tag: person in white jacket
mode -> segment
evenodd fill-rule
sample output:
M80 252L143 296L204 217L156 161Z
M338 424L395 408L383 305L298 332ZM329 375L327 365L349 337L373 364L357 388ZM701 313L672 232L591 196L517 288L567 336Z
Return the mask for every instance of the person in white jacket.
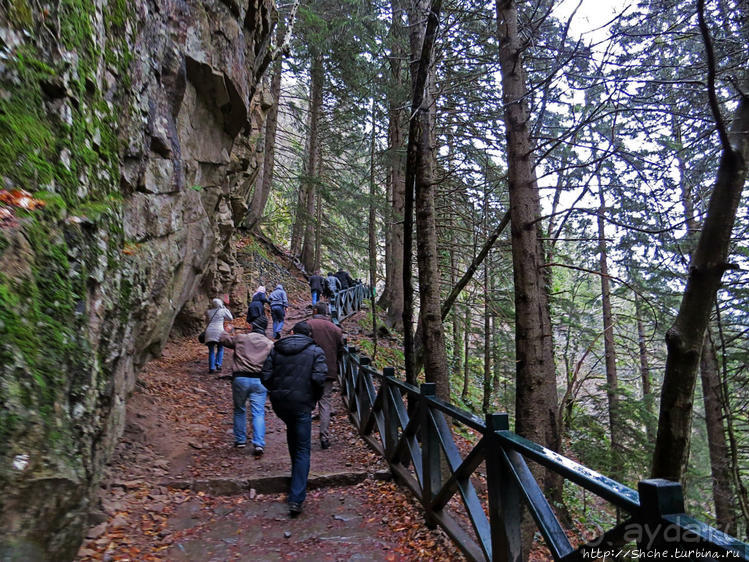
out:
M223 358L223 346L220 342L220 337L224 329L224 322L233 320L233 315L225 306L223 301L219 298L213 298L212 303L213 307L207 310L205 314L206 320L208 325L205 331L205 343L208 348L209 356L209 373L214 373L221 370Z

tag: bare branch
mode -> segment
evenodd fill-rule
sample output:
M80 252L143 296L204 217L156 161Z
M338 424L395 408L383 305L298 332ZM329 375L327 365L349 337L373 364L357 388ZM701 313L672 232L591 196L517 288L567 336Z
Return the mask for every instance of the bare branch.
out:
M709 104L714 117L721 144L723 148L726 152L732 152L728 134L720 112L720 109L715 89L716 67L715 55L711 38L704 14L705 0L697 0L697 6L698 24L704 42L707 61L708 77L708 94Z

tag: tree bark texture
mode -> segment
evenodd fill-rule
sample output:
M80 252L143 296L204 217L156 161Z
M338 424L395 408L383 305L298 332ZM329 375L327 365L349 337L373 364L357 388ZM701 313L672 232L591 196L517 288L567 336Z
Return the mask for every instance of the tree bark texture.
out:
M724 272L730 266L727 262L731 235L741 194L746 178L749 149L749 99L745 94L741 99L736 110L727 145L723 148L715 185L710 199L706 217L694 252L691 258L686 285L677 317L666 334L667 356L652 471L652 476L678 481L683 478L688 460L694 390L701 349L712 306ZM742 85L747 91L746 79Z
M604 225L605 202L602 186L599 190L599 197L600 205L597 219L598 225L598 234L601 293L602 306L604 353L607 387L607 395L609 411L609 426L611 442L610 461L610 472L612 477L617 480L621 480L621 468L623 459L621 432L622 428L619 412L618 379L616 361L616 353L613 328L614 324L611 303L610 286L608 270L608 259Z
M718 362L715 347L708 328L705 339L700 364L700 371L705 411L709 452L711 465L713 495L715 507L715 514L719 529L731 535L736 535L736 516L733 500L734 496L731 484L731 473L729 463L729 453L723 423L723 414L725 406L722 399L722 393Z
M423 126L429 126L427 108L423 108L430 63L432 43L425 41L430 23L435 30L437 21L429 19L424 27L424 15L429 12L430 0L412 0L408 13L410 32L409 37L411 57L410 69L412 98L406 157L404 212L403 276L404 294L404 309L403 314L405 370L406 380L411 384L416 384L415 352L415 340L413 330L414 294L411 266L413 255L413 225L414 203L419 163L420 145L423 141ZM433 33L430 39L434 40Z
M372 101L371 120L370 157L369 198L368 233L369 259L369 283L373 290L376 286L377 282L377 225L376 198L375 163L376 141L376 105L374 97ZM376 326L375 324L373 337L376 337Z
M306 201L304 237L300 259L306 270L311 273L314 269L315 230L316 202L320 172L320 153L319 130L322 108L324 80L323 61L322 54L318 53L313 55L310 73L310 120L308 152L304 181L307 185L307 196Z
M656 436L656 428L654 423L655 417L655 412L654 408L655 404L652 388L649 361L649 356L646 342L645 331L642 317L641 300L639 295L635 294L635 305L638 339L640 370L643 400L643 406L645 410L646 419L645 424L648 443L653 443Z
M417 76L416 88L423 88L423 98L412 119L419 122L417 128L414 185L420 308L420 322L424 352L425 381L436 383L437 397L450 401L448 366L440 302L440 276L435 209L435 187L433 178L434 158L433 133L435 106L431 91L433 80L432 51L439 22L440 0L432 2L427 18L427 24L420 56L419 72L425 72L423 84L421 75Z
M496 6L505 121L507 140L509 196L515 296L516 358L516 430L520 435L553 449L558 444L557 395L548 294L543 271L544 259L540 228L540 202L529 129L525 79L522 67L517 8L514 1L498 0ZM539 469L536 475L543 487L546 478Z
M715 348L708 323L701 353L700 366L700 373L705 411L705 418L711 467L713 498L717 523L723 531L734 534L736 529L736 522L732 499L733 493L723 414L726 406L722 397L722 388ZM678 175L681 192L681 200L684 211L690 250L699 233L699 223L696 216L694 202L696 196L694 186L687 176L687 165L680 149L677 153ZM672 118L672 130L677 147L682 148L682 136L680 123L675 115Z
M388 90L388 140L387 163L391 197L387 262L386 277L386 288L387 294L383 296L383 304L387 305L387 324L396 329L403 329L403 297L404 293L403 278L404 213L405 199L405 136L407 117L404 110L404 103L408 96L409 87L404 82L403 64L406 57L406 36L403 21L405 11L402 0L391 0L392 19L389 38L391 47L389 56L390 82Z
M466 305L465 310L464 339L464 351L463 358L464 356L463 372L463 388L461 394L461 398L465 401L468 396L468 390L470 382L470 367L469 358L471 326L471 310L470 306Z
M484 296L484 350L483 381L483 391L482 410L485 414L490 412L492 384L491 377L492 377L491 354L492 335L489 305L489 265L487 260L484 266L484 278L483 282Z

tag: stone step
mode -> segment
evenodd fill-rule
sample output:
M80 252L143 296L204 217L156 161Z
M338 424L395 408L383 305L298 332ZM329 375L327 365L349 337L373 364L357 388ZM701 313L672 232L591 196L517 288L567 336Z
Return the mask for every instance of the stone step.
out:
M291 477L285 473L281 474L250 478L242 477L226 477L207 479L170 479L159 482L160 486L204 492L215 496L242 495L254 489L256 493L269 494L287 492ZM367 471L334 472L325 474L310 473L308 480L308 489L314 489L355 485L369 478L376 480L389 480L392 476L389 470L383 470L372 473Z

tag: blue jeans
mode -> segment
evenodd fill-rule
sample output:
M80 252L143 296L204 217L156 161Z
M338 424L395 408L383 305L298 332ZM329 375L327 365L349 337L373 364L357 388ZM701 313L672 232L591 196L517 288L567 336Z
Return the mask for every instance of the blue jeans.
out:
M287 441L289 453L291 460L291 481L288 502L302 503L306 497L307 482L310 466L311 434L311 413L307 411L283 412L275 411L286 425Z
M284 324L285 312L285 308L282 306L271 306L271 313L273 324L273 330L274 338L276 334L280 334Z
M223 355L224 350L223 345L217 342L208 342L207 344L209 355L209 369L214 370L218 367L220 369L222 365Z
M319 299L320 293L320 291L312 288L311 292L312 302L313 305L317 303Z
M265 447L265 429L264 408L267 390L258 378L242 377L235 377L232 382L232 391L234 408L233 419L233 427L235 443L246 443L247 438L246 431L246 403L249 396L252 419L252 444L258 447Z

